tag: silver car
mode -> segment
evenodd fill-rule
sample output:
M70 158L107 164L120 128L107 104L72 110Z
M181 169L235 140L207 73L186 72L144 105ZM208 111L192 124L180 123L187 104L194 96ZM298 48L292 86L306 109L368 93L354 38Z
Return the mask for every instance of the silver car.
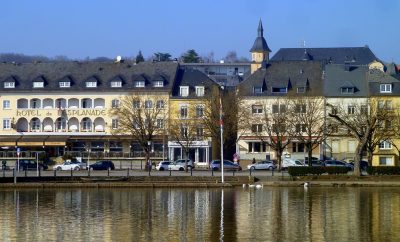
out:
M271 161L259 161L259 162L252 164L250 164L246 167L250 170L272 170L276 169L276 168L275 164Z
M156 170L162 171L167 170L172 170L183 171L185 170L184 165L180 164L177 164L173 162L167 161L160 161L156 167Z

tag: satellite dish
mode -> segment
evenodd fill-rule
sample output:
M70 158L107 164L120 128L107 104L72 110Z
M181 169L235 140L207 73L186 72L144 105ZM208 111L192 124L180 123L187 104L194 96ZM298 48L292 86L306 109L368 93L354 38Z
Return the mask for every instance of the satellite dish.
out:
M117 56L116 59L117 62L120 62L122 58L120 57L122 56Z

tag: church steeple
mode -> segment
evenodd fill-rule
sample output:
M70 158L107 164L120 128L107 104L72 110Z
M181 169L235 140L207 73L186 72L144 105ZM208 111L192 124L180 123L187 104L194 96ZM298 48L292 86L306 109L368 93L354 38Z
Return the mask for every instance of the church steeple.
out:
M261 19L260 19L257 31L258 35L254 42L254 43L250 51L252 53L252 57L251 72L252 74L254 72L261 67L264 62L264 64L268 63L269 59L269 53L271 52L263 35L263 27Z

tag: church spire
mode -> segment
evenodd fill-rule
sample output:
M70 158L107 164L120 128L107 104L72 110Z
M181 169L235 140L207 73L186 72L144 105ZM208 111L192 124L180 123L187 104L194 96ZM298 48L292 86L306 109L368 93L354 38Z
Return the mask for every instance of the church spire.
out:
M263 28L261 19L260 17L258 28L258 37L263 37Z

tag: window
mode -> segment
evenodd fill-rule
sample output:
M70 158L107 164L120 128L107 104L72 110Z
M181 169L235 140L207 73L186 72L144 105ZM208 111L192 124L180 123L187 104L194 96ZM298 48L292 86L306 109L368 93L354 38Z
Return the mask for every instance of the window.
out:
M381 141L379 144L379 149L392 149L392 145L391 142L385 141Z
M164 100L157 100L156 103L156 108L161 109L165 108L164 107Z
M251 128L253 133L257 133L262 132L262 124L252 124L252 127Z
M59 87L62 88L66 88L70 87L70 82L59 82Z
M256 94L261 94L263 92L262 87L253 87L253 93Z
M97 82L93 81L89 81L87 82L86 83L86 87L89 88L97 87Z
M91 120L88 118L84 118L82 121L82 130L85 131L90 131L91 129Z
M157 128L162 129L164 128L164 119L158 119L157 118L156 123Z
M383 165L392 166L393 164L393 162L392 157L379 157L379 165Z
M273 87L272 89L272 93L287 93L287 88L285 87Z
M378 108L380 109L384 109L391 110L392 108L392 101L390 100L379 100L378 103Z
M306 89L306 87L297 87L297 93L305 93Z
M353 94L355 89L354 87L341 87L341 93L344 94Z
M112 81L111 83L111 87L115 88L120 87L122 87L122 81Z
M392 91L392 85L390 84L380 84L380 93L391 93Z
M4 88L15 88L15 82L4 82Z
M198 139L202 139L204 135L204 131L203 127L199 126L198 128L197 126L196 133Z
M188 110L187 106L181 106L180 109L180 117L183 118L187 118L188 116Z
M33 87L36 88L43 88L44 86L44 82L33 82Z
M338 107L333 106L331 109L331 112L333 115L337 115L338 113Z
M355 106L351 105L349 105L348 108L348 114L355 114Z
M187 97L189 94L189 87L187 86L180 86L180 96L183 97Z
M368 106L366 105L361 105L361 111L360 109L361 114L368 114Z
M31 131L39 131L40 129L40 120L37 118L33 118L31 124Z
M258 114L262 113L263 110L261 105L252 105L252 113L254 114Z
M8 119L3 119L3 130L6 130L11 129L11 120L7 118Z
M277 104L273 104L275 105L272 105L272 113L285 113L286 111L286 106L281 104L282 105Z
M138 109L136 108L140 108L140 101L138 100L134 100L133 103L133 108Z
M196 106L196 117L199 118L203 117L204 115L204 107L200 105Z
M31 102L31 108L36 109L40 108L40 100L38 99L33 99Z
M58 118L56 121L56 129L59 131L65 130L66 128L66 119L62 118Z
M307 131L306 126L305 124L296 124L296 132L306 132Z
M285 124L273 124L272 127L273 132L276 133L282 133L286 131L286 129Z
M157 81L154 81L153 85L154 83L154 87L163 87L164 82L161 80Z
M196 86L195 90L196 88L196 96L199 97L205 96L204 95L204 87L202 86Z
M134 84L135 87L145 87L145 81L135 81Z
M3 100L3 109L10 109L10 100Z
M249 142L248 145L248 152L251 153L257 153L264 152L266 151L266 147L265 143L259 142Z
M150 109L152 108L152 100L146 100L145 103L145 108Z
M298 113L306 113L306 105L302 105L298 104L295 106L295 112Z
M296 143L292 143L292 151L293 153L298 152L303 152L305 151L305 147L304 143L300 143L294 142Z
M82 102L82 108L91 108L91 100L89 99L83 99Z
M112 119L112 129L118 129L118 126L119 122L118 121L120 120L116 119Z
M120 100L116 99L113 99L112 102L112 108L118 108L120 105Z
M188 133L188 127L184 125L181 125L181 133L180 131L181 137L185 138L183 137L187 137Z

